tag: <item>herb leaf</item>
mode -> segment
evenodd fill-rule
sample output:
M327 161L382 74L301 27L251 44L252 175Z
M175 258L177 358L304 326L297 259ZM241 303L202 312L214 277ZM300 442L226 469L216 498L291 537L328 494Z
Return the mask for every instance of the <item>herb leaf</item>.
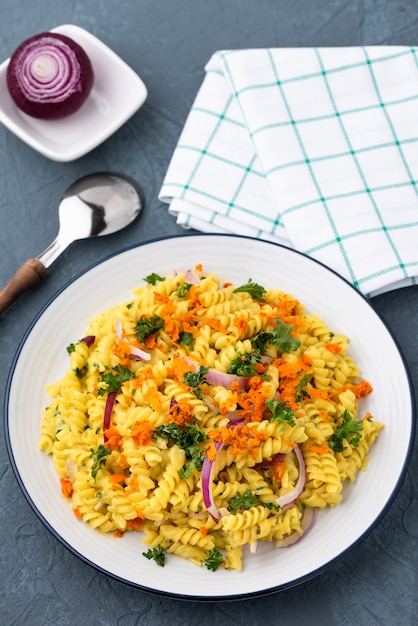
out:
M342 444L344 439L351 445L354 447L358 447L362 433L363 425L361 421L353 419L346 408L339 419L339 423L336 428L333 435L329 441L330 446L334 452L341 452L347 447Z
M248 283L238 287L233 290L233 293L246 292L250 294L254 299L259 301L263 301L263 297L266 292L265 288L261 286L256 283L250 278L248 281Z
M252 507L257 506L259 503L257 496L252 493L250 489L247 488L242 494L238 492L236 496L228 501L229 509L230 513L235 514L240 510L244 509L248 509Z
M151 548L146 552L142 553L144 557L145 557L150 560L153 559L156 563L158 565L162 567L164 567L165 563L165 558L166 556L163 548L162 548L160 544L159 546L155 548Z
M193 350L193 337L192 333L184 331L182 331L181 333L180 331L178 342L181 343L185 344L191 350Z
M133 379L135 376L135 374L127 368L122 367L121 365L118 365L113 368L113 371L109 372L105 372L101 374L100 380L106 384L106 387L100 387L97 392L99 396L109 393L117 392L120 390L123 383Z
M150 318L145 316L140 319L135 326L134 331L136 334L138 341L143 342L149 337L157 332L164 327L164 320L157 314L153 314Z
M233 374L245 376L253 376L258 375L256 367L256 363L262 363L260 351L256 349L251 352L239 354L231 362L227 369L228 373Z
M160 276L154 272L152 273L143 279L149 284L151 284L155 286L158 281L163 281L166 279L165 278Z
M296 400L298 402L302 401L304 397L310 397L309 393L305 390L309 381L306 373L306 371L300 380L295 390Z
M207 553L206 557L204 558L203 562L207 569L214 571L216 571L219 566L224 562L224 558L222 554L219 549L215 547Z
M207 437L203 430L201 430L198 424L185 423L184 428L173 422L174 423L164 424L158 427L154 431L154 436L158 436L170 440L181 449L185 450L186 458L188 462L185 467L180 469L180 477L189 478L194 468L200 471L202 468L204 458L205 450L201 448L199 444L207 439Z
M184 284L179 286L179 287L175 293L176 296L180 297L184 297L188 291L189 291L193 284L185 282Z
M297 426L294 418L294 410L289 406L288 406L286 401L282 402L271 399L266 399L265 402L266 405L270 410L272 414L270 421L276 421L293 426Z
M111 454L111 450L101 444L100 444L96 452L92 447L90 457L93 457L94 460L91 472L91 475L95 481L98 471L105 465L106 461L105 457Z

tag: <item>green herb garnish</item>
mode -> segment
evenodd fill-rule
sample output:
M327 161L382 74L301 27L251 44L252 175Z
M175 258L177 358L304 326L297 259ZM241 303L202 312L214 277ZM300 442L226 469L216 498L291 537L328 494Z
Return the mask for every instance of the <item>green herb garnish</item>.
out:
M203 562L207 569L212 571L216 571L218 567L224 563L224 558L222 554L219 549L215 547L207 553L206 557L204 558Z
M95 481L98 471L105 465L106 461L105 457L111 454L111 450L101 444L100 444L96 452L92 447L90 457L94 458L91 475Z
M229 509L230 513L235 514L240 510L248 509L256 506L259 504L259 500L257 496L252 493L250 489L246 489L243 494L239 493L233 498L228 501Z
M184 284L179 286L179 287L175 293L176 296L180 297L184 297L190 289L192 286L192 284L190 283L185 282Z
M166 555L164 549L163 549L160 544L159 546L155 548L151 548L146 552L142 553L144 557L145 557L150 560L155 560L156 564L164 568Z
M343 445L343 440L346 440L348 444L354 447L358 447L362 434L363 425L361 421L353 419L346 408L338 420L338 424L333 435L329 441L330 446L334 452L341 452L347 448Z
M113 368L112 372L106 372L101 374L100 381L105 383L106 387L100 387L98 390L98 395L101 396L107 393L119 392L123 383L133 379L135 376L135 374L127 368L118 365Z
M246 376L251 376L258 375L256 364L262 363L261 355L258 349L256 349L251 352L245 353L239 353L238 356L233 359L227 369L228 373L237 375Z
M146 282L155 286L158 281L163 281L166 279L165 278L160 276L156 273L151 273L151 274L144 278L145 282Z
M256 283L250 278L247 284L238 287L233 290L234 293L242 292L246 292L250 294L255 300L259 301L263 301L264 294L266 293L266 289Z
M138 341L142 342L157 332L164 327L164 320L157 314L153 314L150 318L145 316L140 319L135 326L134 331L136 334Z
M271 399L266 399L265 402L266 406L269 408L272 414L270 421L276 421L293 426L297 426L294 418L294 410L288 405L286 401L282 402Z
M196 424L186 423L183 428L175 423L170 423L161 425L154 430L154 437L156 436L171 440L176 445L181 449L185 450L187 463L184 468L181 468L179 472L180 477L189 478L195 467L199 472L202 468L205 452L199 444L208 438L202 429Z

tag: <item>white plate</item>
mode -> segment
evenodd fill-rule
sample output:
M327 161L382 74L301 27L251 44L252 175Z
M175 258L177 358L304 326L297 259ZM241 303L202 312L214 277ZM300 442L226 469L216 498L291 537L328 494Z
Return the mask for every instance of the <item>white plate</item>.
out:
M50 31L68 36L78 43L86 52L92 64L95 77L92 90L86 102L77 112L61 120L42 120L30 117L17 108L10 96L6 80L7 69L10 59L3 62L0 66L0 121L22 140L39 152L52 160L65 162L77 159L90 151L105 140L126 122L140 107L147 98L147 90L142 80L129 66L108 47L93 35L78 26L66 24L55 28Z
M49 530L75 554L101 571L117 579L146 590L194 600L234 599L267 593L297 584L319 573L357 544L376 524L393 500L405 472L411 451L415 424L411 385L406 366L393 337L381 319L363 296L335 273L318 263L290 249L259 240L227 235L187 235L153 241L127 249L104 260L80 275L66 286L46 305L24 337L13 363L6 392L5 424L9 454L18 480L31 506ZM265 543L255 555L246 554L243 572L219 570L212 572L180 558L172 558L163 569L141 556L145 549L141 534L129 533L121 539L105 536L76 520L67 502L62 498L51 458L38 451L41 414L49 399L43 388L61 377L67 368L66 346L84 334L88 320L111 305L129 300L135 287L145 284L142 279L153 272L167 276L173 269L184 271L202 262L203 268L237 284L242 284L250 278L266 287L274 286L292 294L304 304L310 313L317 312L334 331L348 334L352 345L351 354L375 389L362 406L385 425L372 449L372 457L366 472L360 474L356 482L345 489L343 502L333 509L319 513L315 526L303 540L290 548L279 550Z

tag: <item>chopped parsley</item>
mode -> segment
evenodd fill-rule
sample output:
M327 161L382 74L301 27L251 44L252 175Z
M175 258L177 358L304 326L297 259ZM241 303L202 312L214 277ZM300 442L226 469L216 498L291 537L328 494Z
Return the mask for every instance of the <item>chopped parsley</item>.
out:
M238 375L247 376L251 376L258 375L256 364L262 363L261 355L259 350L257 348L251 352L239 354L231 362L227 369L228 373Z
M100 444L96 452L92 447L90 457L94 458L91 475L95 481L98 472L106 463L105 457L111 454L111 450L101 444Z
M86 374L88 370L88 365L85 366L81 368L76 367L73 371L78 379L82 379Z
M288 406L286 401L282 402L271 399L266 399L265 402L266 405L270 410L272 414L270 421L276 421L293 426L297 426L294 418L294 410L289 406Z
M153 314L150 318L145 316L140 319L135 326L134 331L136 334L138 341L142 342L157 332L164 327L164 320L157 314Z
M236 496L228 501L229 509L230 513L235 515L238 511L251 508L256 506L259 504L259 500L257 496L252 493L250 489L247 488L242 494L238 492Z
M155 286L158 281L163 281L166 279L165 278L158 275L158 274L154 272L144 278L145 282L146 282Z
M250 278L247 284L238 287L233 290L234 293L242 292L246 292L250 294L255 300L259 301L263 301L264 295L266 293L266 289L256 283Z
M187 463L179 472L180 477L189 479L195 467L199 472L202 468L204 458L205 450L201 448L199 444L207 439L207 437L203 430L201 430L198 424L187 423L182 427L174 423L164 424L158 427L154 431L154 436L165 438L170 440L181 449L185 450Z
M176 296L180 297L184 297L188 292L192 286L192 284L190 283L185 282L184 284L179 286L179 287L175 293Z
M300 340L291 336L291 332L294 326L286 324L280 320L277 316L274 320L277 325L270 331L263 331L251 340L253 345L262 352L264 352L266 344L270 344L278 347L281 353L284 353L294 351L298 349L300 345Z
M353 419L346 408L343 413L339 418L339 422L335 430L333 435L329 441L330 446L334 452L341 452L347 448L343 445L343 440L346 440L348 444L354 447L358 447L362 433L363 425L361 421Z
M224 558L222 554L219 549L215 547L207 553L206 557L204 558L203 562L207 569L212 571L216 571L218 567L224 563Z
M300 402L301 401L302 401L304 397L309 398L310 396L308 392L307 392L305 388L307 387L309 381L306 373L304 373L304 374L300 380L295 390L296 401Z
M98 390L98 395L101 396L107 393L119 392L123 383L133 379L135 376L135 374L127 368L122 367L121 365L116 365L111 372L105 372L101 374L100 381L105 383L106 387L100 387Z
M193 337L192 333L184 331L181 331L179 335L178 342L183 344L187 346L190 350L193 350Z
M142 553L144 557L145 557L150 560L155 560L156 564L164 568L166 555L164 549L163 549L160 544L159 546L155 548L151 548L146 552Z
M75 350L75 348L76 344L72 343L68 345L66 349L69 355L72 354Z
M199 387L201 383L205 382L206 380L205 376L209 370L210 367L200 366L198 371L194 372L195 371L184 373L183 378L183 382L190 387L192 387L194 392L197 397L202 397L202 393Z

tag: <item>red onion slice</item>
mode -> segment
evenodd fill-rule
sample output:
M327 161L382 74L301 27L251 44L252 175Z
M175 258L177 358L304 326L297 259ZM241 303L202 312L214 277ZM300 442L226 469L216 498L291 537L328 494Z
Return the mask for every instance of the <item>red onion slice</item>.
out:
M306 475L306 470L303 455L298 445L294 449L298 461L299 469L299 476L296 485L292 491L276 499L276 504L282 508L288 506L292 504L296 501L303 491L305 485Z
M117 392L111 392L107 396L103 419L103 423L104 441L106 442L107 438L105 432L110 426L111 417L116 398Z
M95 336L93 335L88 335L79 341L84 343L89 347L93 344L95 340Z
M285 548L294 545L300 541L308 532L313 526L315 521L316 515L316 509L312 507L307 507L304 512L301 525L302 532L296 532L283 538L277 545L278 548Z
M239 389L244 390L248 385L248 377L241 376L220 372L213 368L209 368L208 372L205 374L205 378L208 383L214 386L221 386L230 389L233 383L237 384ZM199 364L194 360L187 357L183 357L184 361L185 361L190 365L194 367L195 372L199 371Z
M17 107L30 116L42 119L59 119L67 116L79 110L89 96L94 80L94 72L89 58L81 46L67 36L55 33L45 32L25 40L15 51L11 57L7 70L7 85L11 96Z
M208 512L216 523L219 521L220 515L213 498L212 487L212 483L214 467L214 461L210 460L207 456L205 456L202 467L201 477L202 487L202 492L204 504ZM223 442L214 442L218 454L223 446Z

